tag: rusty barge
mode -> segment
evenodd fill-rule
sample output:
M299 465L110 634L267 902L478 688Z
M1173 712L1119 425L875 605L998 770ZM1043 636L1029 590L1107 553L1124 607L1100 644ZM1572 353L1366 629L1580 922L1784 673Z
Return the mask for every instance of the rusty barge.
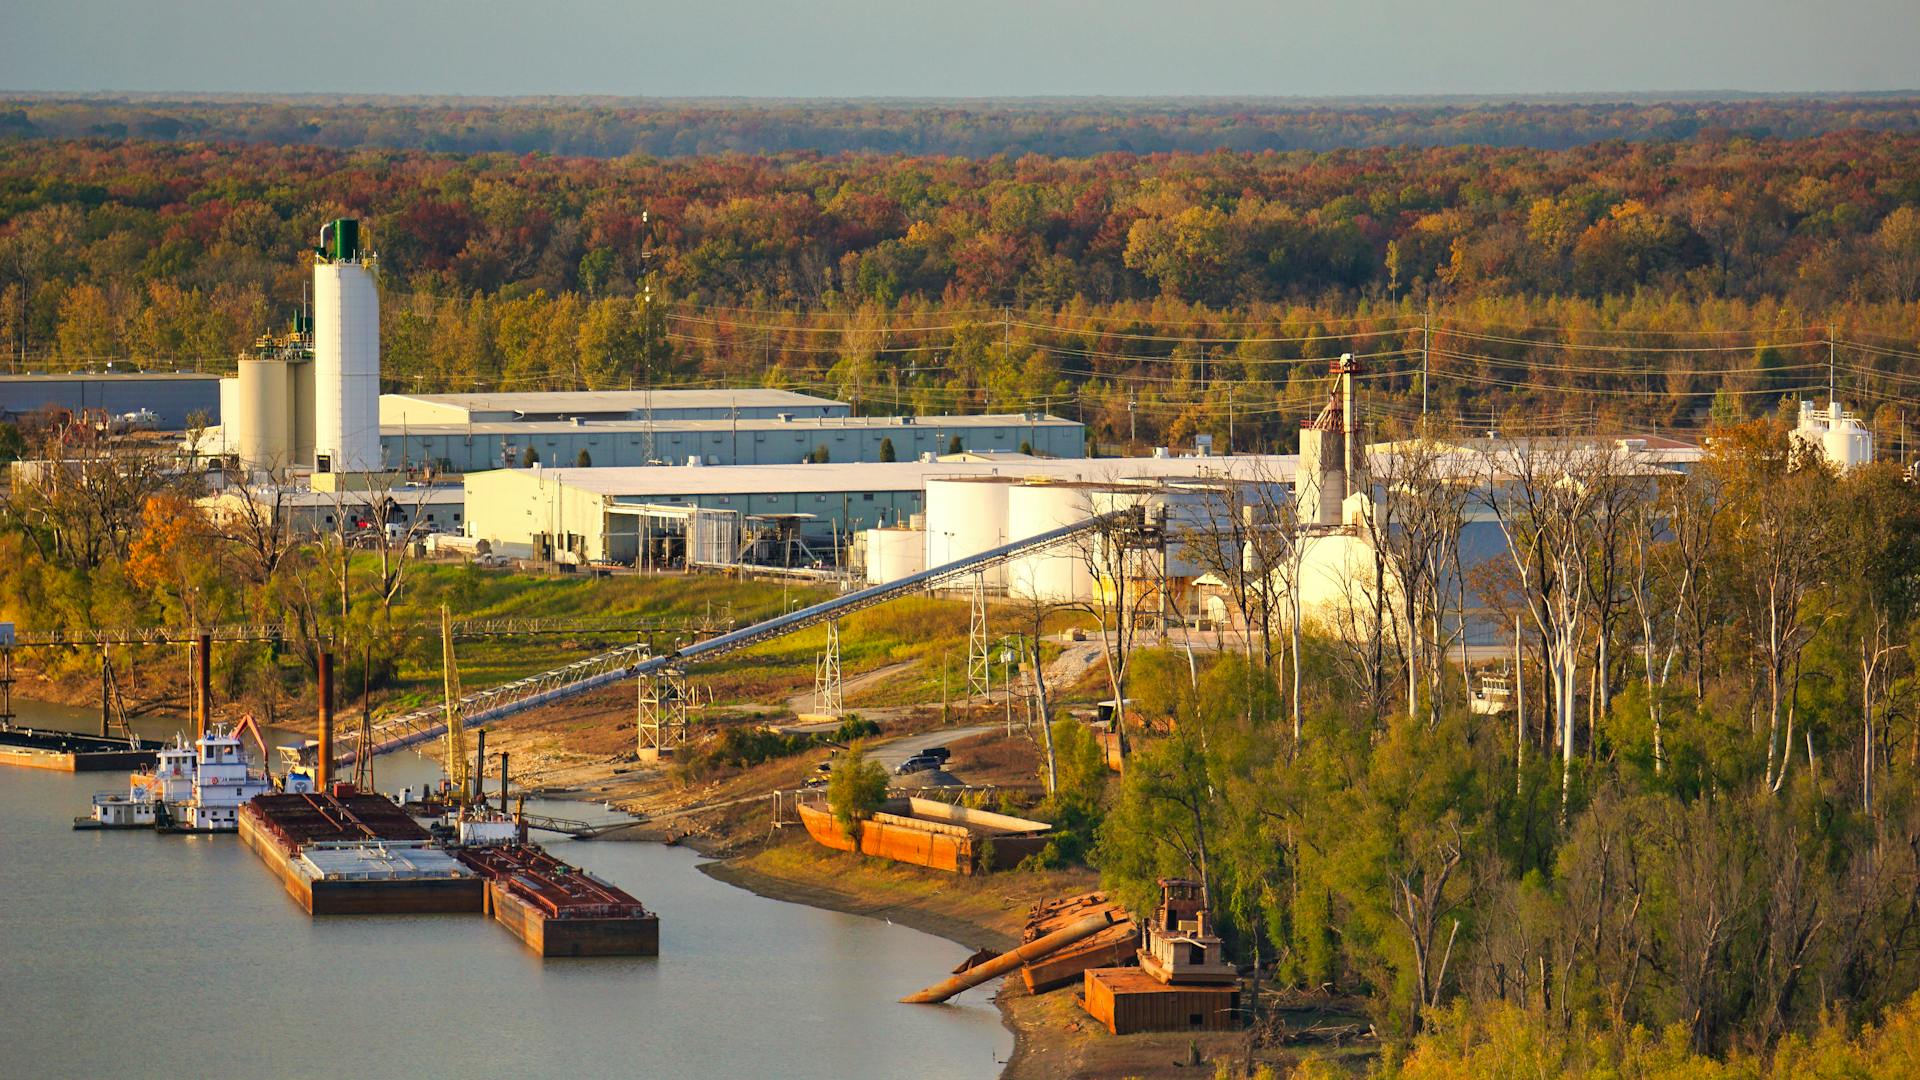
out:
M262 795L247 803L239 815L239 834L281 881L291 897L311 915L431 913L477 913L483 909L484 881L431 839L431 835L385 796L356 791L350 784L338 784L329 791Z
M516 842L462 847L455 852L457 859L485 881L485 910L541 957L652 956L658 955L658 917L625 891L583 870L563 862L536 845Z

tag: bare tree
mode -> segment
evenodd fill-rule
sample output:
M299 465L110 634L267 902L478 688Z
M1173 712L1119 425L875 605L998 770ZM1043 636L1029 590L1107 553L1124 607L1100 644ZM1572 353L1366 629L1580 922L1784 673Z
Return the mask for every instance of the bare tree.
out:
M1569 440L1494 440L1484 447L1481 497L1501 529L1528 616L1540 633L1549 680L1550 704L1562 758L1562 816L1567 815L1574 752L1579 653L1588 614L1586 564L1604 479L1624 467L1617 446Z

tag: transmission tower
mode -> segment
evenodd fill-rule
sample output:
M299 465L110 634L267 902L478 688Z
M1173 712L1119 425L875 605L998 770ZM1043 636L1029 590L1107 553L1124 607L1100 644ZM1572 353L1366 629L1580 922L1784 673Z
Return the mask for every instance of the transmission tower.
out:
M838 717L843 712L844 706L842 687L839 619L828 620L826 645L816 664L815 712Z
M985 698L991 694L991 662L987 629L986 593L983 573L975 572L971 593L971 610L969 640L968 689L969 705L976 695Z

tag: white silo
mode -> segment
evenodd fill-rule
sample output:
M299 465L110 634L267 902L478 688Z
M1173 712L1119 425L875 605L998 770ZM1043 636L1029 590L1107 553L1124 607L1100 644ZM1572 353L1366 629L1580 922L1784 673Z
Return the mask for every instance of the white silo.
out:
M316 472L375 473L382 467L379 421L379 302L369 258L359 249L357 220L341 219L323 227L314 269L314 448Z
M1007 494L1012 482L1003 476L978 478L928 479L925 490L927 565L931 569L1008 543ZM1006 583L1005 564L984 568L984 582L988 588L1003 588Z
M1839 402L1829 402L1827 428L1821 440L1823 450L1828 459L1843 470L1871 464L1873 457L1873 442L1871 432L1861 424L1855 414L1844 410Z
M1085 601L1094 596L1093 577L1083 544L1068 542L1014 558L1007 565L1008 588L1011 595L1053 603ZM1030 483L1012 487L1008 493L1008 518L1010 538L1023 539L1092 517L1091 486L1081 483Z

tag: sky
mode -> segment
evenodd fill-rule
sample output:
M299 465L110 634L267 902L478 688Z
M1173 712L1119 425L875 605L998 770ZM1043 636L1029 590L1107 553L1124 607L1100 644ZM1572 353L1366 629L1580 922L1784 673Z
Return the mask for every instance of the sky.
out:
M816 97L1274 96L1587 93L1685 91L1865 91L1920 88L1920 0L980 0L681 0L307 0L0 0L0 91L163 91L392 94Z

